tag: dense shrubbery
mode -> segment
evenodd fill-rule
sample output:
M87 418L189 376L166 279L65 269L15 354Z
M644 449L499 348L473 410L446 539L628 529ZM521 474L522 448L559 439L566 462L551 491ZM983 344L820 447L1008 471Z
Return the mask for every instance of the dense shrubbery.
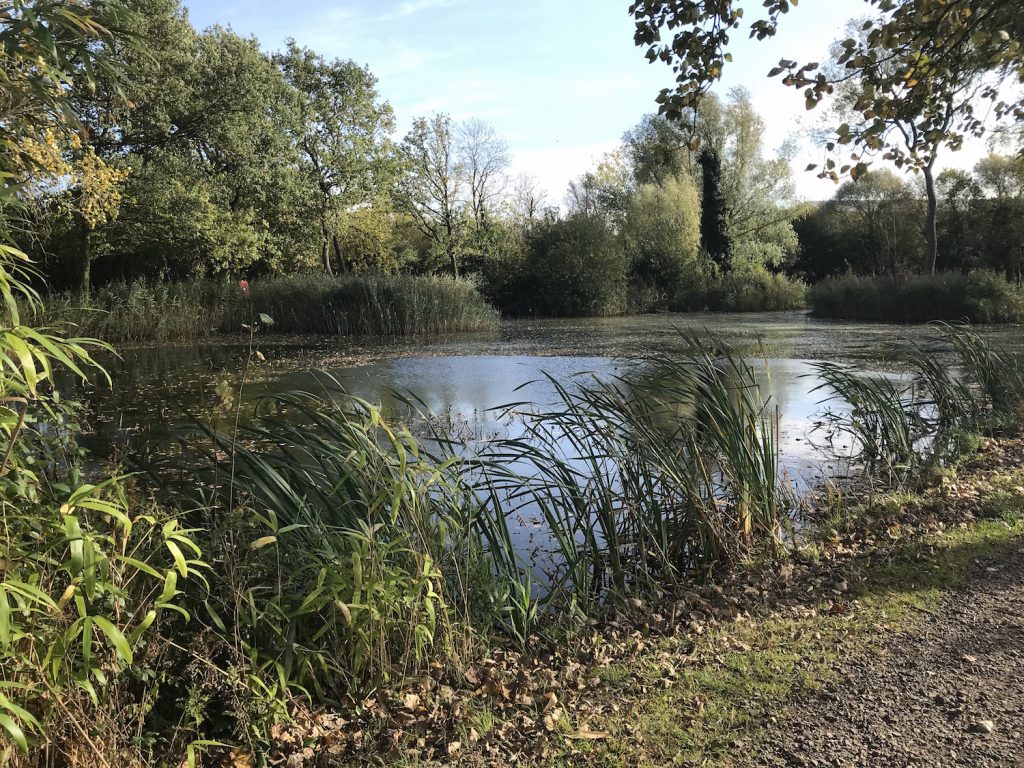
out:
M497 316L471 282L441 277L409 276L355 276L329 277L317 273L253 280L246 296L238 284L214 280L179 283L145 283L112 284L97 290L85 309L77 295L55 295L47 298L45 316L74 323L80 332L108 340L157 341L201 338L214 333L238 333L242 326L262 312L272 318L275 330L290 333L362 334L383 336L444 333L485 329L494 325Z
M980 271L965 275L959 272L895 277L862 277L851 275L825 280L813 286L808 293L808 300L814 316L876 321L922 322L940 320L954 322L967 321L979 323L1009 323L1024 322L1024 291L998 274Z
M700 279L691 287L684 287L669 304L670 310L683 312L700 311L753 312L795 310L806 306L806 286L801 282L779 274L774 274L763 271L745 273L728 273Z
M626 312L626 276L627 260L619 240L604 220L593 215L575 214L565 219L552 219L538 223L531 232L524 256L516 260L496 264L491 268L489 293L503 311L514 316L532 315L547 316L594 316L620 314Z

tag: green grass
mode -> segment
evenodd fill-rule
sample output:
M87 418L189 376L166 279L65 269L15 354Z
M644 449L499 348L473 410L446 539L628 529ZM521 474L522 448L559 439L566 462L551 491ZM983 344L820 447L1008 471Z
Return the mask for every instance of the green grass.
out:
M494 328L498 317L471 282L438 277L398 275L326 277L315 273L250 280L250 296L246 296L234 281L201 280L184 283L157 283L143 282L115 284L98 288L85 308L74 294L55 294L47 297L39 323L72 322L78 327L77 333L110 341L154 342L203 338L217 333L236 334L262 313L274 320L273 330L286 333L390 336L449 333Z
M829 279L813 285L807 293L813 316L871 321L922 322L942 320L952 322L968 321L974 323L1024 323L1024 291L997 273L979 271L967 275L957 272L942 273L934 275L912 275L904 278L847 276Z
M603 766L652 766L674 765L739 766L751 764L750 748L769 719L784 714L786 703L794 693L822 687L834 673L834 663L853 652L868 651L886 637L879 627L909 628L938 605L943 591L961 585L978 562L1007 555L1021 545L1023 496L1017 496L996 519L907 543L890 558L850 575L851 597L858 601L857 609L847 616L831 616L826 611L800 618L779 617L727 624L699 637L696 647L688 647L691 637L663 640L658 648L630 666L618 664L600 673L623 703L624 716L603 724L611 733L608 741L592 746L587 764ZM664 664L651 662L666 656L691 659L676 664L679 675L666 688ZM651 689L650 695L637 696L638 690ZM638 702L633 709L624 704L627 699Z

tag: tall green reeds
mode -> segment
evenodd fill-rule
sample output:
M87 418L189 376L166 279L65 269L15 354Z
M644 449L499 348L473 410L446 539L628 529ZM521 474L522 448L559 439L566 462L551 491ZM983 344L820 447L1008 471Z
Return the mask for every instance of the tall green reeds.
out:
M157 283L141 282L109 285L98 289L84 308L75 294L55 294L47 297L39 319L73 322L81 332L110 341L165 341L203 338L217 333L237 334L242 325L261 312L275 319L275 329L283 333L388 336L445 333L493 328L498 316L471 282L438 277L400 275L330 277L312 274L249 280L246 290L234 281L200 280L184 283Z
M901 361L910 371L910 380L881 376L866 376L846 366L823 362L813 366L821 383L816 390L829 390L848 405L848 409L827 412L827 422L854 441L856 456L869 468L885 467L892 475L905 475L919 464L943 460L965 434L992 433L1019 423L1024 392L1024 376L1020 358L991 344L985 337L970 328L939 323L940 337L931 344L913 344L901 354Z
M849 275L825 280L812 286L807 293L813 316L874 321L918 322L938 321L984 323L1024 323L1024 291L997 273L980 271L967 274L956 272L898 277L868 277Z
M375 406L343 393L326 377L321 392L291 392L263 400L252 420L226 432L206 425L203 439L185 439L183 456L171 463L187 487L210 491L196 500L221 521L244 509L251 550L236 551L240 571L262 576L229 585L206 602L205 611L217 625L225 614L240 616L239 649L291 684L328 694L413 673L428 654L459 654L475 632L503 632L524 644L543 614L570 618L597 614L607 605L634 596L658 594L742 556L765 542L773 546L787 509L779 483L776 413L757 385L754 369L733 351L719 344L703 349L695 337L686 337L684 351L647 362L643 375L609 381L551 382L557 405L542 410L521 403L507 408L523 427L521 435L469 442L425 414L413 418L419 433L386 419ZM527 532L518 520L535 517L543 525ZM165 465L157 473L165 482L176 473Z

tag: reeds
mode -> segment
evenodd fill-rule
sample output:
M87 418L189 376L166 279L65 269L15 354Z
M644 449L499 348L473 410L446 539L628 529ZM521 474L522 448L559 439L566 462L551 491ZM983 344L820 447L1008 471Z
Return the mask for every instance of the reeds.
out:
M959 272L950 272L933 275L913 275L898 277L866 277L851 275L828 279L812 286L807 294L813 316L873 321L919 322L938 321L984 323L1024 323L1024 291L997 273L978 271L966 275Z
M87 306L81 306L78 296L60 293L46 297L39 321L68 321L77 325L80 332L110 341L154 342L203 338L217 333L240 334L243 325L262 313L274 318L276 331L287 333L385 336L452 333L493 328L498 316L469 281L437 277L400 275L327 277L323 275L307 274L250 280L245 289L234 281L200 280L184 283L158 283L142 282L108 285L97 290Z
M657 595L766 546L775 547L788 509L779 479L776 411L757 386L754 368L723 344L702 347L695 337L685 337L681 353L648 361L640 375L609 381L552 382L557 405L543 409L515 403L505 410L524 426L519 436L474 442L440 428L441 420L414 414L417 431L387 419L376 407L342 392L328 377L321 392L291 392L263 400L249 424L227 433L206 425L203 439L185 438L183 455L156 468L158 478L186 477L184 488L213 490L196 499L219 521L247 509L252 550L240 556L261 579L232 585L209 605L218 617L243 602L245 653L256 654L287 680L332 691L412 673L427 653L458 653L472 634L502 632L524 645L543 615L571 622L632 597ZM525 515L542 521L531 552L518 520Z
M831 390L833 398L844 400L849 409L826 412L826 422L854 441L856 456L867 469L885 468L893 476L906 476L918 465L945 461L966 434L990 434L1020 423L1021 405L1024 400L1024 376L1020 357L997 347L972 328L939 323L940 337L930 344L915 344L901 352L900 361L909 369L910 379L888 376L866 376L846 366L824 361L815 365L815 374L821 381L816 390Z
M700 311L751 312L785 311L801 309L806 306L807 287L804 283L781 274L776 274L765 271L756 271L741 273L726 273L713 276L703 276L681 289L669 303L669 310L683 312Z

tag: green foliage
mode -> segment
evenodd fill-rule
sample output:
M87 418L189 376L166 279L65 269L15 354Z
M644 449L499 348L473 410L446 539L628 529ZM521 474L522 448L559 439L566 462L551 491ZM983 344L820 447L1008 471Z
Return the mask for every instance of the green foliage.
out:
M877 321L918 322L941 320L952 322L968 321L978 323L1015 323L1024 321L1024 295L1019 288L996 273L980 271L968 274L956 273L941 273L933 276L861 277L850 275L826 280L812 286L807 295L814 316Z
M988 434L1020 427L1024 397L1024 362L1020 356L996 347L972 329L942 324L940 342L927 346L913 345L902 351L901 358L913 374L909 382L893 376L864 376L847 367L828 362L815 363L815 370L822 383L816 389L832 393L829 399L839 398L849 406L849 411L826 412L826 423L836 430L829 438L834 442L836 432L852 439L854 455L869 469L885 469L891 478L906 479L923 466L932 466L955 460L972 434ZM951 366L947 357L951 351L956 364Z
M783 85L804 89L809 110L834 92L836 83L853 77L868 87L857 107L864 120L863 129L846 128L844 144L853 141L870 149L882 148L891 118L906 119L917 142L946 143L957 149L964 135L975 135L984 130L984 119L958 98L972 91L964 85L976 73L988 71L993 87L982 95L993 103L996 119L1020 114L1021 102L1000 102L998 83L1019 75L1024 69L1023 49L1013 37L1016 6L1004 0L865 0L866 7L879 12L865 22L862 37L841 42L836 72L822 72L817 61L803 64L783 58L769 76L784 75ZM677 88L663 90L658 99L663 113L675 118L694 105L721 76L732 56L727 50L731 35L746 22L742 0L636 0L629 7L637 22L634 41L646 50L648 59L675 65ZM794 4L785 0L767 0L761 16L748 23L751 36L763 40L774 35L782 17Z
M627 259L619 241L603 218L578 212L565 219L540 223L532 231L521 279L524 289L518 299L522 304L511 309L516 314L532 314L552 316L587 316L620 314L625 310L625 298Z
M797 263L798 269L812 279L820 279L852 270L864 274L896 274L906 271L914 271L920 263L924 247L920 224L922 203L911 187L888 170L879 170L843 184L836 192L833 198L820 207L807 213L797 224L802 252Z
M685 286L673 297L669 304L670 310L683 312L706 311L743 312L780 311L802 309L806 304L806 287L803 283L780 274L773 274L763 270L701 276L693 283Z
M684 336L681 352L654 360L642 378L554 385L558 401L551 411L507 405L525 425L524 436L478 442L446 431L438 419L406 400L411 423L424 438L323 378L321 393L295 392L272 396L258 405L254 420L222 433L215 424L204 429L209 443L185 437L181 457L164 457L153 470L172 493L193 494L236 543L205 608L224 639L282 687L330 698L421 671L429 660L458 659L471 632L505 632L524 646L545 613L597 615L607 603L675 584L693 569L708 571L767 541L773 546L788 502L779 480L775 409L757 386L757 372L728 347ZM556 553L553 575L527 568L509 527L520 513L541 518ZM232 614L242 623L233 631L227 621Z
M728 270L731 265L732 242L727 229L728 207L722 189L722 176L721 160L717 151L705 147L699 156L702 182L701 211L701 240L702 248L714 264L723 270Z
M632 195L626 210L621 235L630 264L630 289L648 296L645 308L662 307L688 280L692 280L699 271L698 265L700 208L699 197L694 183L687 176L670 177L661 183L643 184Z
M328 275L333 273L331 250L333 245L333 260L342 271L350 267L351 254L338 241L337 235L344 212L371 202L376 209L385 208L399 168L390 135L394 128L394 114L389 104L380 102L376 89L376 79L367 69L349 61L336 60L328 62L311 50L299 48L294 41L289 41L287 50L273 59L294 91L290 95L296 110L295 141L303 160L301 172L308 185L315 190L321 237L320 247L322 264Z

